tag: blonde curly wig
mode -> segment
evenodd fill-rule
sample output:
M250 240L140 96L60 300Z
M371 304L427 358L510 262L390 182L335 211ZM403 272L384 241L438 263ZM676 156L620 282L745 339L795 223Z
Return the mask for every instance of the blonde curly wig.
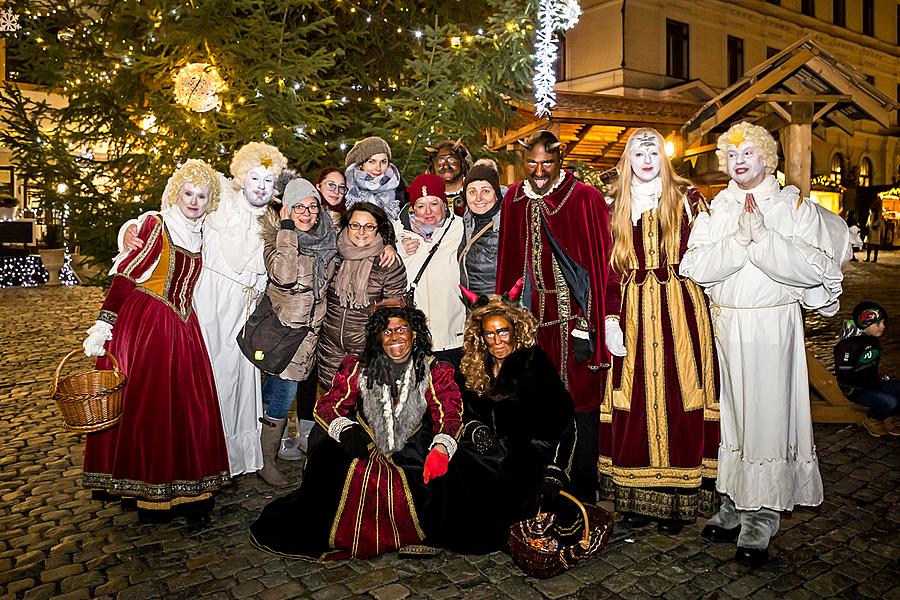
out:
M257 142L250 142L242 147L236 152L230 165L230 172L233 176L235 185L240 186L249 171L260 165L272 170L276 179L287 166L287 160L277 148L268 144Z
M762 153L765 163L766 172L770 174L775 172L778 166L777 145L771 134L763 127L746 122L739 122L731 127L718 138L716 154L720 171L727 174L727 153L730 146L738 147L743 141L749 141Z
M490 387L492 369L489 375L493 361L482 335L482 323L485 318L492 316L502 316L512 325L512 336L511 340L514 350L535 345L536 322L533 316L526 309L510 305L498 295L490 295L486 304L477 305L469 316L464 334L463 349L464 354L460 366L460 372L464 375L467 388L480 395L487 393Z
M198 186L209 186L210 192L207 213L215 211L219 204L220 192L218 173L209 165L200 159L189 159L177 170L170 177L164 190L161 208L163 210L177 205L178 195L183 185L188 182Z

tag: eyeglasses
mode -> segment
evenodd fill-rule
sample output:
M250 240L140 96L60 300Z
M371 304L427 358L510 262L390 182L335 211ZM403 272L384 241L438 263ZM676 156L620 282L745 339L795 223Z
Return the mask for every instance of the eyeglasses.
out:
M506 328L501 328L494 331L487 331L483 332L483 336L488 343L493 343L498 336L502 341L507 341L511 338L511 333L510 329Z
M329 191L336 192L340 194L345 194L347 191L347 186L343 184L337 184L332 181L323 181L324 185Z
M373 224L363 224L356 222L348 223L348 228L354 231L364 230L365 232L369 233L373 232L377 230L377 225Z
M451 165L455 166L460 164L460 160L458 157L451 155L445 155L437 158L435 162L439 165Z
M314 214L318 213L320 209L318 205L314 205L306 206L297 204L292 207L292 211L298 214L302 214L306 212L310 214Z

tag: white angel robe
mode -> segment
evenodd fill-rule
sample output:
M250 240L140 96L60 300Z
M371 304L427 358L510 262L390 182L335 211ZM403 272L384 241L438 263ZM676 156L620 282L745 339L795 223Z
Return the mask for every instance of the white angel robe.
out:
M211 360L219 401L232 476L258 471L263 465L259 418L263 415L260 372L240 351L236 339L248 316L255 309L257 297L265 290L267 279L263 258L263 244L257 219L267 208L250 206L240 190L235 190L230 181L222 177L220 181L221 197L218 209L207 217L203 227L203 270L195 291L194 301L195 309Z
M790 185L783 190L772 175L754 190L741 190L733 181L712 201L709 214L701 213L696 219L679 272L703 286L710 298L721 377L721 439L718 456L717 490L729 496L739 510L792 510L795 504L813 506L823 501L823 490L813 438L801 307L835 313L841 289L840 257L835 257L830 233L816 206L807 199L800 201L798 189ZM770 232L765 241L742 247L734 238L747 192L752 193Z

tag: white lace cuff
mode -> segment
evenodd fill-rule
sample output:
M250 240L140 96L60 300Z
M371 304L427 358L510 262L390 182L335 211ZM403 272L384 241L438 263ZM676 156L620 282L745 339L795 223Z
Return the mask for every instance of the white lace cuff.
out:
M451 460L454 455L458 445L456 440L450 435L442 433L437 433L434 437L429 449L433 449L435 445L442 444L447 448L449 457Z
M346 417L341 416L332 421L328 428L328 435L336 441L340 443L340 435L347 428L356 424L356 422Z

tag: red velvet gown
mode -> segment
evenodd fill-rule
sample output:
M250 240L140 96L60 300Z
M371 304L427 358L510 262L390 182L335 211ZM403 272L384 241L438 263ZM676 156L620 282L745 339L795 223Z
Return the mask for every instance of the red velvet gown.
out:
M626 357L613 357L613 370L607 386L601 411L599 472L601 495L615 500L616 511L636 513L657 518L690 521L700 514L714 514L719 506L714 487L719 439L718 369L708 302L703 290L691 280L679 275L679 263L686 250L692 219L684 212L678 242L679 256L667 257L665 244L660 242L661 229L656 209L644 213L633 229L634 265L623 277L621 324L625 337ZM706 205L699 193L688 196L693 218Z
M105 347L118 361L127 378L121 420L114 428L87 435L83 471L83 485L118 495L136 497L142 507L164 509L179 504L205 498L230 480L229 467L213 376L206 348L191 304L193 291L201 270L201 256L175 245L161 217L145 219L138 235L145 243L143 249L133 250L116 268L116 274L101 310L100 319L113 323L113 338ZM96 361L100 369L112 368L109 360L103 356ZM152 268L150 278L140 284L135 281Z
M497 293L506 293L520 277L525 279L522 302L534 315L538 324L536 339L555 367L574 402L577 436L571 475L572 491L582 500L593 502L596 494L599 433L599 409L611 360L605 344L605 319L609 305L618 308L620 301L619 276L608 264L612 245L608 207L602 194L596 189L577 181L571 173L563 171L561 184L540 199L529 198L524 191L525 182L519 182L509 189L503 200L497 269ZM593 346L585 360L578 360L575 352L576 338L571 334L576 327L590 332ZM564 267L566 261L580 274L576 279L565 278ZM578 290L576 283L585 293L586 301L577 302Z
M451 511L445 502L447 481L459 479L448 474L425 485L423 481L424 462L437 433L458 438L462 428L462 406L452 364L435 360L423 384L424 400L410 422L416 424L400 450L385 454L370 444L370 455L364 459L349 458L337 442L323 433L336 418L345 417L357 421L374 440L380 415L367 413L360 383L361 368L355 355L345 358L335 377L331 390L317 401L314 415L318 424L311 435L311 448L302 485L299 489L270 503L250 528L253 543L265 550L279 555L328 560L366 558L424 542L430 545L454 548L454 527L448 523L448 513L464 519L464 506ZM455 459L450 459L449 470L455 469ZM407 399L407 408L416 403Z

